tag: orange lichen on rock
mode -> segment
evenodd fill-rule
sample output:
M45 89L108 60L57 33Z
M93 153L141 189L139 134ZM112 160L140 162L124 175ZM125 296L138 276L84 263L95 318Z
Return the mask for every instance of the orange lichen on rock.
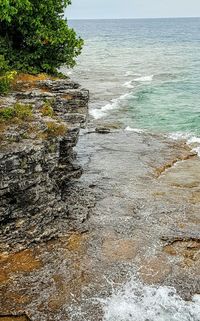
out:
M19 74L18 73L13 82L12 87L15 90L32 89L36 87L37 86L37 82L42 81L49 79L54 80L58 79L59 78L55 77L43 73L36 75L21 73ZM46 92L49 90L45 89Z
M0 275L0 279L5 282L6 281L13 275L20 273L27 272L31 272L35 270L40 268L42 265L41 261L37 258L35 253L32 250L28 249L17 253L7 255L3 254L0 255L0 271L1 271Z
M164 256L160 255L162 256L154 257L150 258L143 261L143 264L139 271L140 276L145 283L150 284L158 283L164 281L165 278L169 275L171 271L171 267L169 263Z
M26 315L14 316L16 315L12 315L8 316L0 316L0 321L26 321L30 320Z
M64 100L69 100L73 99L73 96L69 94L61 96L61 98L66 99Z
M68 238L67 245L67 249L70 251L80 251L82 248L84 244L83 240L84 242L87 238L87 236L84 232L84 234L75 233L73 234Z
M105 258L111 262L116 261L128 261L133 259L137 254L138 246L135 240L129 239L118 239L120 240L112 239L105 239L103 243L102 250L102 251L104 258Z
M182 259L182 264L183 268L185 266L189 267L191 266L198 261L200 261L200 241L190 240L181 240L179 241L175 241L172 245L168 245L164 247L164 252L170 255L176 255L181 257Z
M158 168L155 169L155 174L158 179L163 173L165 173L165 171L171 168L177 163L181 161L185 161L190 159L196 156L196 153L189 151L187 152L168 162L162 166Z
M15 79L16 82L21 81L25 82L29 82L31 83L36 81L45 80L49 78L49 75L48 75L44 73L38 74L39 75L34 75L22 73L21 73L17 75Z

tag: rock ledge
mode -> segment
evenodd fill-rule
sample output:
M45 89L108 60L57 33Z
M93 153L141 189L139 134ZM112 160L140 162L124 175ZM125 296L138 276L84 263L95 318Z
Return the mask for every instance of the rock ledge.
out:
M1 120L0 142L1 146L0 151L0 208L1 238L2 242L0 246L3 251L13 249L13 243L16 251L38 241L52 238L63 232L67 233L73 226L74 221L77 229L77 221L85 221L86 217L77 215L77 204L74 219L72 207L73 189L71 185L73 180L80 177L83 169L76 163L76 154L72 148L77 144L80 128L84 126L87 118L89 92L70 80L55 80L48 79L27 83L19 80L15 86L15 90L8 96L0 98L0 112L17 104L21 106L31 106L31 117L29 121L22 119L14 119L10 122ZM67 191L70 185L70 196ZM84 215L87 216L87 210Z

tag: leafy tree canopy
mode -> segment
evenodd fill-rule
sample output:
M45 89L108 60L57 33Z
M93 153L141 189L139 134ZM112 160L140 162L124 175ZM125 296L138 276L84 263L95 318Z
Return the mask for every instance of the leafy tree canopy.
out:
M74 30L69 28L65 19L64 21L64 10L71 2L71 0L0 0L0 55L4 57L10 68L32 73L45 72L54 73L58 67L65 63L69 67L73 67L75 63L75 58L80 54L83 43L83 40L77 37Z

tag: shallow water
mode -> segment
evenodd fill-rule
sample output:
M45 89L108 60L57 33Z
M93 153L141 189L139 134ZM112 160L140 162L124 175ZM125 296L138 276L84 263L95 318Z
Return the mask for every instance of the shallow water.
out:
M122 127L129 127L146 130L150 132L179 133L188 133L194 136L200 135L200 97L199 93L200 81L200 62L199 58L200 46L200 18L188 18L184 19L161 19L117 20L98 20L70 21L70 25L85 39L85 46L82 54L78 60L78 65L73 71L63 70L73 78L78 79L83 85L90 89L91 95L90 113L93 118L102 121L120 121Z
M200 62L199 58L200 46L200 18L193 18L189 19L109 20L86 21L70 21L70 25L75 28L85 40L85 46L76 68L72 71L64 68L64 72L90 89L91 97L90 108L91 122L95 124L118 123L127 133L134 132L145 136L142 132L161 134L173 140L185 139L192 149L200 155L200 97L199 93L200 83ZM112 295L100 300L104 315L104 321L200 321L200 299L198 295L194 295L191 301L184 301L176 292L174 288L166 286L145 285L136 278L114 289ZM176 199L174 205L179 198L183 199L180 204L184 202L184 193L188 193L188 197L195 195L191 200L197 202L195 206L199 207L198 191L192 192L198 184L195 175L191 175L191 171L199 171L199 159L192 161L181 162L175 166L167 164L165 168L167 175L161 175L161 181L171 186L164 192L159 191L154 194L160 197L166 193L167 200L174 194ZM121 171L122 165L115 164L118 177L127 176L127 182L124 188L128 193L125 197L126 201L136 183L135 181L127 188L131 171L127 164L128 171ZM159 283L157 277L152 275L148 268L149 261L146 267L148 276L144 281L149 281L153 276L154 284ZM119 206L115 208L113 197L110 201L113 206L107 204L106 210L110 209L112 215L113 211L120 211ZM176 225L177 210L171 221L167 213L166 224ZM110 164L112 164L114 151L107 152L106 158L111 157ZM181 221L185 214L185 210L179 207ZM175 284L179 278L179 273L177 269L177 274L172 276ZM186 289L187 277L183 276L182 286ZM166 157L172 157L172 151L166 149ZM117 145L119 152L123 152L124 147ZM154 160L156 156L153 152L149 158ZM159 220L163 220L162 213L158 214ZM165 270L165 263L158 274ZM168 203L165 210L170 212ZM95 164L99 164L101 159L97 159ZM115 140L107 144L116 144ZM136 160L133 165L136 172ZM163 207L165 200L160 200ZM123 146L128 144L124 139ZM140 150L140 144L135 150ZM142 253L141 265L144 258ZM152 149L151 142L148 148ZM123 215L126 209L122 208ZM123 159L125 165L127 160ZM144 225L148 223L149 217Z

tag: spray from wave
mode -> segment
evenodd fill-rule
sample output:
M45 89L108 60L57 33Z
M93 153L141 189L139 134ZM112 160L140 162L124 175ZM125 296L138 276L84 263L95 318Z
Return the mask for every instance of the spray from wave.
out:
M133 81L142 82L151 82L153 79L154 75L149 75L151 76L145 76L133 79L135 80Z
M108 298L100 301L103 307L104 316L103 321L200 321L200 296L198 295L194 296L191 302L184 301L176 292L174 288L162 286L149 286L145 285L140 282L133 279L126 284L121 288L117 290L114 290L113 294Z
M131 94L127 93L122 95L118 98L114 99L112 99L110 103L107 104L101 108L97 108L93 109L90 110L90 114L96 119L99 119L107 115L108 112L119 107L121 103L129 99L135 97Z
M139 133L144 133L144 130L142 129L137 128L133 128L129 126L128 125L125 129L125 131Z
M132 83L132 80L128 81L123 84L123 87L125 87L129 89L133 89L134 87Z
M200 157L200 137L193 136L195 135L191 133L176 132L168 135L169 138L175 140L186 140L187 145L190 147L191 147L192 151L196 152L199 157Z

